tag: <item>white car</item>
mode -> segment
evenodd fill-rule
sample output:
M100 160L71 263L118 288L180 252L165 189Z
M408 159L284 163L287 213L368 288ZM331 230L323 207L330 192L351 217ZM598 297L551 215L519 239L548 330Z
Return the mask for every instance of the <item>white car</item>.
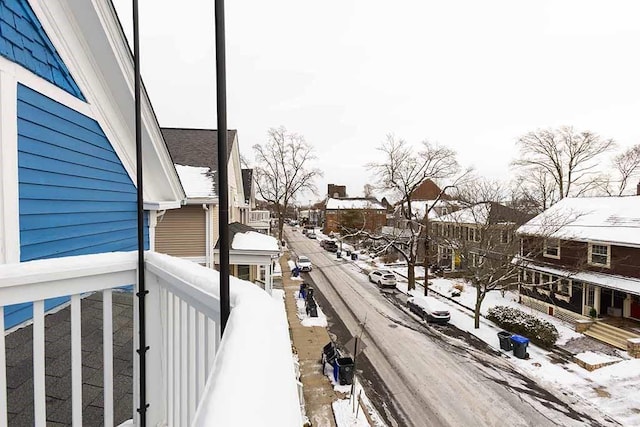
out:
M391 271L387 270L373 270L369 275L369 281L376 284L380 287L385 288L396 288L396 277Z
M428 296L416 296L408 299L407 304L410 310L421 317L428 322L439 323L447 323L450 319L449 307L435 298Z
M303 272L309 272L313 269L312 264L309 258L302 255L298 257L297 264L298 268Z

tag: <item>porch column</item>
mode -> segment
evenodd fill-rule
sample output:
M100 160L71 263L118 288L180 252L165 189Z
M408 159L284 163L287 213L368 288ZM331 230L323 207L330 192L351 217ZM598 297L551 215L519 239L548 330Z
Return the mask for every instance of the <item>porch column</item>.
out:
M626 293L626 297L623 303L623 317L627 318L631 316L631 305L632 299L631 294Z
M272 293L273 286L272 279L272 275L273 261L270 260L269 264L265 266L265 278L264 276L265 289L270 296Z

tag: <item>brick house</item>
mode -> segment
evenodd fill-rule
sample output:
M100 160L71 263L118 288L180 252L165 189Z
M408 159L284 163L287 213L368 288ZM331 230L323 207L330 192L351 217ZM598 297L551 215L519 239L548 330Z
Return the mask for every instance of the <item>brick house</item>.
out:
M579 318L593 314L592 307L599 317L614 317L640 320L640 266L637 261L640 257L640 196L565 198L519 228L517 232L521 239L521 255L518 260L524 266L521 278L520 294L522 302L553 315Z
M324 214L325 220L323 233L327 234L333 232L340 232L342 227L355 228L363 227L367 231L374 233L380 230L386 223L386 216L387 210L385 206L375 198L355 197L357 198L328 198L325 205Z

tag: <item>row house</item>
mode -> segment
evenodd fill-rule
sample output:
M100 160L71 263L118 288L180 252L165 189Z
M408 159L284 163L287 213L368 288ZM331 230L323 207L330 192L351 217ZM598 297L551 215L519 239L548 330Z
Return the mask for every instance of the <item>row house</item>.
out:
M517 261L523 266L520 292L522 301L551 314L577 318L588 316L623 318L640 320L640 266L637 261L640 255L640 196L565 198L518 229L522 242L521 255Z
M518 246L515 236L515 230L530 217L519 211L495 202L483 202L443 215L438 216L430 220L430 230L435 249L436 265L452 271L465 270L469 267L478 267L489 254L504 256L516 255Z
M162 128L162 132L187 195L186 202L182 209L164 212L159 220L155 235L158 251L189 260L212 268L216 266L218 257L218 221L219 203L216 191L218 168L218 138L216 130L206 129ZM280 252L276 239L269 236L270 226L270 212L256 210L255 191L252 169L241 169L238 135L237 130L229 130L227 138L228 188L229 194L229 221L234 227L230 235L230 254L231 272L234 276L257 283L269 292L272 288L272 274L275 260ZM245 241L240 247L232 240L234 236ZM255 240L256 246L252 248L246 246ZM246 251L252 252L249 258Z

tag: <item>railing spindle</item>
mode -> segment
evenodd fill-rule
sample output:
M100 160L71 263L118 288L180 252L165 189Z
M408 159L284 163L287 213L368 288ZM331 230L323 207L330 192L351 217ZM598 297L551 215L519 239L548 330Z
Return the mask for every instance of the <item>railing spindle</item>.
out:
M195 413L198 393L197 393L196 370L196 359L195 355L196 349L196 310L192 307L188 307L188 345L187 350L188 372L188 419L188 425L192 422L193 417Z
M75 426L82 426L82 342L81 327L82 323L81 318L81 299L79 294L75 294L71 296L71 351L72 385L72 424Z
M44 310L44 300L38 300L33 303L33 362L34 384L34 422L36 427L46 427L46 399L45 376L45 333Z
M180 411L180 425L188 425L188 362L188 340L187 342L188 334L187 330L188 326L188 305L182 299L180 302L180 375L181 383L180 390L181 394Z
M104 423L105 427L112 427L114 424L114 408L113 395L114 391L113 378L113 320L112 289L107 289L103 291L103 341L104 373Z
M6 365L5 335L4 310L4 306L0 306L0 427L7 427L8 423L7 412L7 388Z
M174 329L172 346L174 355L173 362L171 370L173 379L174 389L174 395L172 399L174 403L174 412L173 425L177 426L180 425L180 415L181 411L180 406L181 401L180 394L181 396L180 367L180 323L180 307L181 303L177 295L174 299L174 307L173 311L174 319Z
M207 376L206 373L206 346L205 324L206 318L202 313L198 312L197 314L196 329L197 344L196 353L197 379L197 392L198 400L201 398Z

